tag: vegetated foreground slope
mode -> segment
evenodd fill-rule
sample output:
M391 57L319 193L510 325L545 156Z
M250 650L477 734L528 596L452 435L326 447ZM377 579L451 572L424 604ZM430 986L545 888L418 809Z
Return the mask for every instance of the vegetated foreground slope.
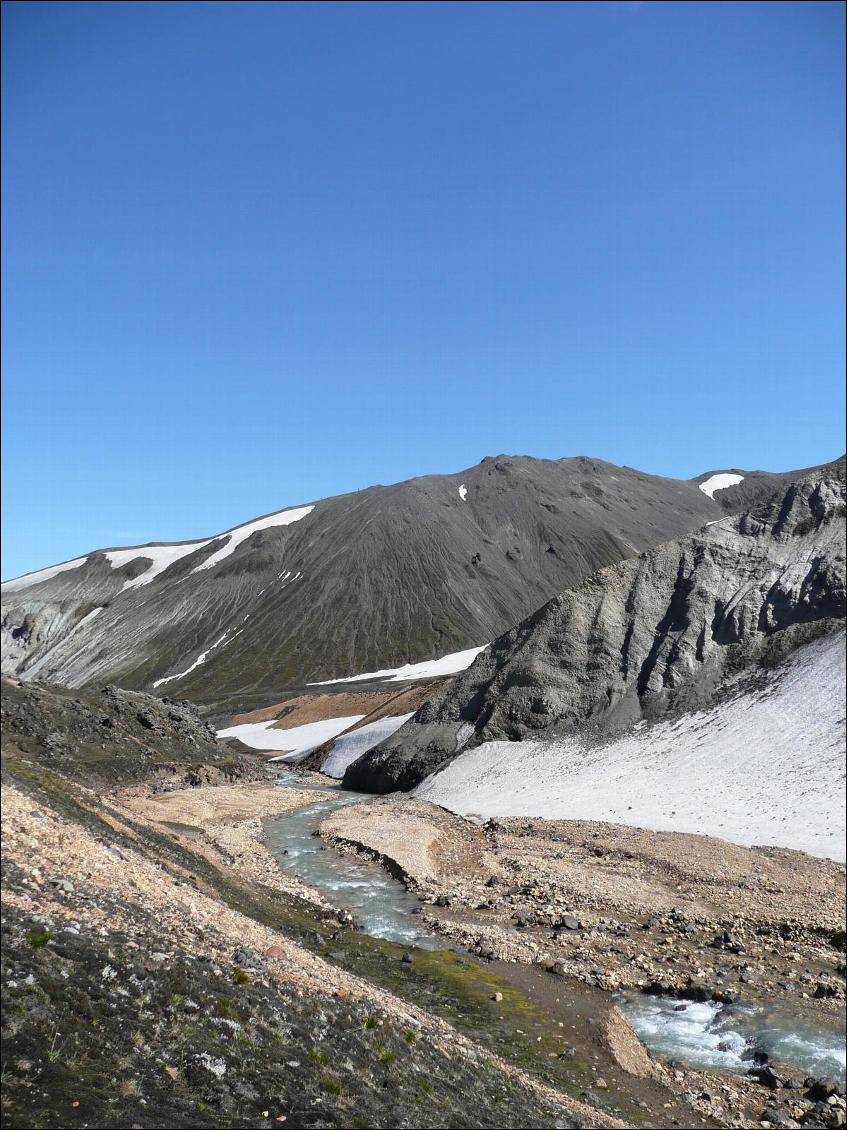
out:
M108 682L135 689L170 693L236 710L273 701L274 692L316 681L394 667L487 643L562 589L600 568L720 517L735 486L708 494L700 482L660 478L587 458L552 461L506 456L488 459L460 474L419 478L391 486L378 486L267 516L221 535L191 543L102 550L3 584L3 670L23 678L77 686ZM750 477L770 489L781 477L754 473Z
M45 701L27 691L17 698L3 734L3 1125L13 1127L211 1127L442 1126L618 1126L622 1123L550 1089L502 1060L437 1017L329 961L346 942L360 964L366 956L404 986L415 979L395 951L344 931L335 912L314 906L286 888L226 868L202 829L148 820L107 782L144 779L161 785L154 763L138 750L135 775L96 778L75 736L89 728L89 701ZM177 729L161 724L161 741L183 765L197 754L188 720L171 718ZM123 716L137 705L131 695L103 709L122 728L117 746L132 745L135 724ZM54 711L69 742L69 752L57 758L37 735ZM30 754L18 748L31 727L36 745ZM235 792L211 787L206 794ZM269 785L268 795L286 791Z
M600 737L618 732L635 722L708 705L730 675L766 663L774 663L802 643L842 625L845 614L845 485L841 477L811 477L792 484L779 499L760 509L716 522L692 535L600 571L556 597L481 653L470 668L437 693L396 734L349 767L344 779L347 786L380 792L412 788L463 750L485 741L582 731Z

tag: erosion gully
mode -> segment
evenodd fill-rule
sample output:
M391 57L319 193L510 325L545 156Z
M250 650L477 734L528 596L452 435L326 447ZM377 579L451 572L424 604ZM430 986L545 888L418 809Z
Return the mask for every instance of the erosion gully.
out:
M572 986L538 968L502 962L484 962L465 951L445 947L445 940L427 931L418 918L422 907L418 899L378 864L339 853L327 847L317 835L317 827L330 811L368 799L335 786L298 782L286 775L285 784L315 794L315 804L265 822L266 843L281 867L320 892L332 906L351 911L360 929L341 934L344 942L326 956L357 973L386 984L385 958L395 967L389 988L457 1024L502 1056L541 1075L548 1082L628 1120L642 1123L668 1102L667 1125L677 1124L683 1109L689 1127L714 1125L653 1082L614 1073L614 1064L598 1054L599 1042L592 1031L608 1006L608 995L585 986ZM811 1075L845 1076L844 1035L833 1028L800 1024L788 1008L692 1002L628 992L614 998L650 1051L699 1069L746 1073L757 1050ZM378 958L372 948L356 947L364 935L381 944ZM610 1086L601 1092L593 1090L593 1080L601 1074ZM503 994L503 1003L492 1001L496 991Z

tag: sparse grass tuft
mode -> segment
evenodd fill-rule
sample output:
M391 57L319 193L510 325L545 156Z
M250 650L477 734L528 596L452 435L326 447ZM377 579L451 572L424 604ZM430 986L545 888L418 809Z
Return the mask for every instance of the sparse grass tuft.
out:
M29 931L26 936L28 941L33 948L40 948L46 946L53 936L51 932L47 930L34 929Z

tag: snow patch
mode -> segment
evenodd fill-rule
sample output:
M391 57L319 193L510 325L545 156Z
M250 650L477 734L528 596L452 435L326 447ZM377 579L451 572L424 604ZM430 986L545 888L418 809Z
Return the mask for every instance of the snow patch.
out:
M467 489L465 484L461 484L458 489L458 493L461 500L465 501L467 497Z
M152 685L154 688L174 680L183 678L205 662L208 655L226 641L231 629L228 629L208 648L200 654L186 670L154 681ZM236 632L232 637L233 640L240 633Z
M157 545L105 551L104 555L113 569L119 569L133 561L141 559L149 560L150 564L144 572L124 582L121 591L132 589L150 584L156 577L182 558L202 548L216 539L212 538L205 540L184 544Z
M314 505L310 505L279 512L253 521L230 532L228 536L229 541L191 572L196 573L213 567L232 554L239 545L257 531L280 526L285 526L301 520L314 510Z
M147 585L176 562L214 542L226 538L225 543L191 572L196 573L213 567L233 553L238 546L257 531L274 527L288 525L305 517L315 509L314 504L282 511L248 523L231 531L208 538L181 544L160 544L108 550L103 555L113 569L119 569L136 560L145 560L149 562L147 569L139 575L124 582L121 591L142 587ZM5 582L2 586L3 591L14 591L47 581L62 572L82 566L89 558L83 557ZM293 579L299 578L300 572Z
M444 656L440 658L420 662L393 669L388 669L306 684L310 686L319 686L370 680L377 680L387 682L399 682L451 675L467 669L478 655L490 645L487 644Z
M81 557L64 563L26 574L20 577L2 583L2 591L7 592L15 591L45 582L64 572L81 567L87 561L89 557Z
M266 751L285 751L286 756L271 760L299 761L315 748L340 734L363 719L364 715L336 717L285 729L273 729L276 719L265 722L240 724L217 731L218 739L235 737L251 748Z
M324 774L339 779L343 778L346 769L368 751L391 735L413 716L412 712L398 716L387 716L338 737L332 750L321 766L321 770Z
M711 476L699 485L699 489L708 496L713 499L716 491L726 489L743 481L744 476L732 473L719 473Z
M552 819L598 820L652 829L716 836L743 845L777 845L841 861L845 860L844 723L845 638L842 634L804 646L754 691L747 691L714 707L655 724L641 723L621 737L599 746L586 744L577 737L548 741L488 742L461 755L415 789L415 795L459 813L486 816L534 816Z

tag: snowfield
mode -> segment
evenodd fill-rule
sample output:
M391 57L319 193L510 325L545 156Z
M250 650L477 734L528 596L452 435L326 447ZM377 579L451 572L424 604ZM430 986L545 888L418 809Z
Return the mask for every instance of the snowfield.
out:
M314 504L275 513L246 524L233 530L227 535L218 536L229 536L227 543L194 569L193 574L213 567L233 553L235 549L254 533L265 529L292 524L303 519L315 509Z
M304 757L316 747L333 738L361 720L364 714L346 717L332 718L285 729L273 729L276 719L265 722L236 725L217 731L216 736L220 739L235 737L251 748L264 751L285 751L286 756L271 760L296 761Z
M105 555L112 567L118 569L137 559L147 559L151 563L146 571L136 577L124 582L123 590L134 588L149 584L161 573L179 560L221 538L227 538L226 543L190 572L196 573L213 567L232 554L236 548L254 533L260 530L291 524L302 519L314 510L314 504L279 512L253 521L224 534L219 534L204 540L181 544L155 545L106 551Z
M158 545L106 551L104 555L113 569L119 569L133 561L141 559L149 560L150 564L147 569L136 577L125 581L122 587L122 591L148 585L161 573L185 556L195 552L215 539L211 538L204 541L175 545Z
M333 749L321 766L322 773L341 780L348 766L369 750L391 735L411 717L414 712L397 716L388 716L354 730L337 738Z
M192 573L212 568L233 553L235 549L257 531L291 524L305 517L315 509L314 504L278 512L253 521L228 532L192 542L176 544L160 544L108 550L103 554L113 569L119 569L136 560L149 560L148 568L139 575L124 582L121 591L147 586L160 574L181 559L222 538L227 541L207 559L195 568ZM19 577L2 583L2 591L9 592L20 590L49 580L62 572L80 567L89 560L86 556Z
M709 478L699 485L699 489L710 498L714 499L714 495L716 491L725 489L743 481L744 476L734 473L719 473L709 477Z
M761 679L763 684L711 708L652 725L641 721L627 735L595 747L575 736L552 741L488 742L463 754L417 787L414 795L464 815L517 816L604 821L663 831L677 831L715 836L743 845L774 845L841 861L845 860L845 636L841 634L802 647L785 664Z
M88 560L87 556L29 573L2 583L2 591L7 592L17 591L49 580L63 572L81 567Z
M407 665L399 668L376 671L353 676L332 679L306 684L310 686L320 686L369 680L378 680L386 682L399 682L451 675L467 669L475 659L489 644L450 654L440 658Z

